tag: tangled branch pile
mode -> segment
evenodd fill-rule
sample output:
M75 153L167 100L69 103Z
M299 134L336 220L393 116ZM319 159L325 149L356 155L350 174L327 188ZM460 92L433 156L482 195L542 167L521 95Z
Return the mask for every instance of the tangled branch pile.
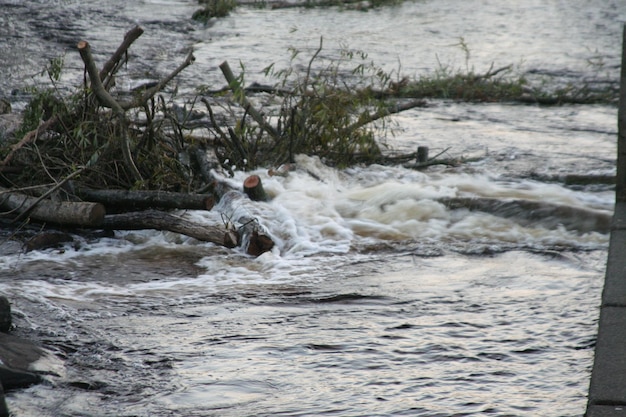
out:
M48 223L111 229L140 227L167 229L231 247L241 244L242 236L235 236L227 224L221 224L209 231L163 213L111 214L149 209L196 208L209 209L213 206L206 198L207 194L215 200L242 201L214 180L213 169L270 167L294 161L295 155L302 153L320 156L330 164L345 165L357 162L380 162L382 155L372 123L392 113L424 104L420 101L391 108L376 98L372 87L352 88L343 83L338 65L332 64L313 75L312 65L322 48L322 43L308 65L305 75L291 80L292 70L273 74L283 78L280 87L261 88L272 101L282 97L282 104L273 106L275 113L263 114L252 105L243 86L243 73L236 78L225 61L220 67L228 83L228 88L201 98L206 107L206 113L178 105L163 95L163 88L195 60L192 53L176 68L163 79L129 92L117 88L114 81L118 72L128 61L128 48L144 31L137 27L127 33L119 48L99 70L87 41L78 42L77 48L85 67L84 81L77 92L67 97L61 97L55 88L35 93L24 114L23 124L13 144L6 144L0 148L0 207L7 210L2 217L13 218L14 222L30 219ZM238 233L257 238L256 245L267 251L273 244L263 234L263 229L255 219L241 218ZM54 61L47 71L53 84L59 80L62 62ZM390 83L388 76L379 70L374 76L383 87ZM366 66L361 65L350 74L360 77L364 74ZM201 128L205 136L191 135L195 128ZM218 115L213 111L217 106L222 110ZM264 194L253 192L249 196Z
M130 188L183 190L189 188L189 177L188 168L181 164L178 157L183 145L175 129L176 123L162 96L156 96L174 77L193 62L194 58L191 52L182 64L166 77L153 85L135 91L127 98L115 93L115 77L118 71L126 62L130 45L144 32L141 28L137 27L127 33L120 47L104 65L101 70L97 69L87 42L79 42L78 49L84 62L88 78L79 91L66 98L52 94L53 90L35 96L26 110L22 130L25 134L20 141L4 151L2 166L3 170L12 167L11 172L17 172L16 176L4 176L3 180L19 187L34 186L62 181L69 176L80 172L80 181L86 186L100 188ZM61 71L49 69L50 78L57 81Z

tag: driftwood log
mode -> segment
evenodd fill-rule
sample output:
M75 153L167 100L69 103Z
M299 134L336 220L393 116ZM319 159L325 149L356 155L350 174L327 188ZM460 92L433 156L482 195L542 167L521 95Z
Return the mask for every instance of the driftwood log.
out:
M75 188L74 193L83 200L100 203L106 207L107 213L137 211L149 209L160 209L164 210L177 209L207 210L211 210L214 204L214 200L212 196L201 194L160 191L142 191L120 190L96 190L85 188Z
M273 241L266 230L260 223L255 214L259 210L245 194L238 190L230 190L221 195L220 201L215 207L224 217L229 228L236 231L239 245L250 255L257 256L272 249L274 245Z
M106 210L102 204L90 202L65 202L46 200L41 200L18 192L14 192L0 187L0 208L8 211L16 217L22 215L24 212L29 211L28 216L35 220L54 224L96 228L100 226L103 222Z
M232 234L226 226L208 226L189 221L179 216L165 212L156 210L148 210L144 211L109 215L105 216L102 227L106 229L121 230L138 230L145 229L166 230L186 235L202 241L210 242L225 247L232 248L237 246L237 242L232 240Z

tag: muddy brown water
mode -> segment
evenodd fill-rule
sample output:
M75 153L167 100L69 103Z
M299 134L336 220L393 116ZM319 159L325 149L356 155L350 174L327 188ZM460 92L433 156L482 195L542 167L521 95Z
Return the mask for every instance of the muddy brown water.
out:
M447 416L452 415L581 416L585 409L608 240L605 231L576 228L555 209L541 218L446 207L441 199L472 198L542 203L604 218L612 212L613 192L611 185L567 186L557 179L570 174L612 175L615 161L616 108L601 105L547 107L507 104L471 104L434 100L429 107L396 115L397 133L386 141L397 150L412 150L420 144L472 162L453 167L439 166L420 172L400 167L373 166L336 170L311 157L298 157L298 169L285 178L262 175L272 202L238 208L261 220L277 243L275 250L256 259L174 234L150 231L117 233L113 238L78 238L72 246L26 253L10 238L0 241L0 291L12 299L17 334L39 342L50 355L37 366L47 371L47 383L9 394L8 405L16 415L59 416ZM88 39L102 63L130 28L139 23L145 30L118 85L125 89L168 73L193 49L197 59L178 82L181 101L199 84L223 86L217 66L225 60L246 67L248 82L265 82L260 71L269 64L288 65L290 46L311 55L322 36L329 58L345 47L364 50L380 66L412 77L431 73L443 65L480 71L511 64L537 82L615 82L619 69L620 40L626 9L621 2L573 2L416 1L368 12L332 9L261 9L248 6L206 26L190 21L196 1L0 1L0 91L19 111L28 99L27 86L45 81L37 76L48 59L65 54L66 70L60 86L67 89L83 76L74 46L79 39ZM186 212L190 220L211 223L222 220L219 213ZM240 184L247 174L236 170L233 184ZM461 37L468 46L470 59L459 45Z

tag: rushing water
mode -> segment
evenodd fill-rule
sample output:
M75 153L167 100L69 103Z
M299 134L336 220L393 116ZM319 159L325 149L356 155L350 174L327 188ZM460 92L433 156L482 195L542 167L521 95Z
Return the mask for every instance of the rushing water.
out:
M61 250L22 253L19 244L9 239L0 243L0 291L12 299L17 333L41 343L50 354L38 367L48 371L47 383L9 394L8 405L17 416L367 416L416 415L581 416L585 408L608 239L605 224L612 211L613 191L608 185L566 186L558 179L570 174L614 174L616 110L606 106L545 107L434 101L427 107L396 115L396 137L386 139L393 148L409 151L422 144L451 158L470 158L472 162L418 172L407 168L375 166L336 170L311 157L298 157L297 169L284 178L259 173L273 201L240 207L262 221L278 246L258 259L173 234L150 231L117 233L113 238L81 237ZM18 109L25 104L25 88L48 59L65 53L67 86L83 76L74 46L78 39L89 39L101 62L116 48L124 33L138 22L146 31L138 42L126 76L129 84L170 72L192 47L198 60L179 80L187 93L196 84L223 85L217 67L223 60L246 65L249 83L270 63L288 64L288 46L310 53L318 47L321 34L330 55L344 46L365 50L381 66L411 76L432 72L442 65L486 71L492 65L516 64L521 72L556 77L558 81L614 81L619 68L620 34L626 11L622 2L550 1L509 2L440 0L407 2L401 6L364 13L357 11L241 8L227 18L206 26L190 22L196 1L39 1L26 2L0 1L1 88ZM447 207L443 200L468 197L547 204L539 218L521 208L497 211ZM208 225L221 220L219 213L186 211L185 216ZM226 180L238 185L248 173L238 172ZM460 38L470 47L469 62L459 44Z

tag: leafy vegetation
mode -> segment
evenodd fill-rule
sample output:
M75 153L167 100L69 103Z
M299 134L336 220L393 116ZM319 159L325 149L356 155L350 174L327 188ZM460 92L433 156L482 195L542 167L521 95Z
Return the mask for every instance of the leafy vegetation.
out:
M264 89L271 93L273 106L268 106L268 114L264 116L254 114L243 87L244 67L240 76L230 83L232 97L228 110L231 119L238 119L227 134L216 121L212 128L220 139L216 152L223 165L247 169L259 166L274 166L293 161L295 155L301 153L318 156L330 165L345 166L360 162L371 163L381 160L385 134L389 133L386 117L394 111L386 99L375 96L374 91L387 90L391 82L391 75L375 66L364 52L344 49L337 60L321 59L322 43L320 39L320 46L310 59L305 70L298 72L294 61L300 52L292 49L292 63L288 68L277 70L273 64L265 68L265 74L275 81L274 86ZM205 100L211 114L211 105ZM352 86L347 80L353 80Z
M205 7L196 11L192 16L193 20L199 21L207 23L212 18L220 18L228 16L237 6L236 0L198 0L198 2Z
M162 96L147 101L144 106L130 110L132 120L129 126L121 126L115 122L112 112L98 103L87 83L65 97L57 87L63 64L61 60L53 60L45 70L49 75L52 87L42 89L31 87L32 98L24 111L22 124L13 141L0 148L0 156L7 161L7 157L11 158L11 165L18 167L29 167L10 176L4 175L2 179L5 184L27 187L58 182L71 176L87 186L96 188L161 189L185 191L198 184L190 173L190 168L180 161L179 155L188 144L182 123L171 107L173 98L166 102ZM129 135L135 159L143 179L139 181L133 178L122 158L118 148L110 145L118 143L122 133ZM27 135L35 136L34 140L24 142L16 151L12 148ZM50 128L41 130L46 120Z

